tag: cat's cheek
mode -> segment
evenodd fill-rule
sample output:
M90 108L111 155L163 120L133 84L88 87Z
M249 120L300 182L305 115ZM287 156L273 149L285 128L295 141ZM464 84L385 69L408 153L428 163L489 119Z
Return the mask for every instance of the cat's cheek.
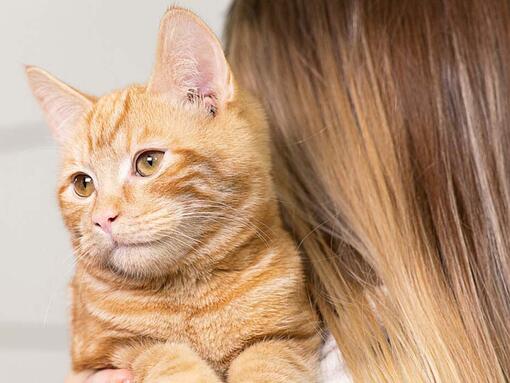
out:
M83 229L83 219L86 214L83 208L73 206L71 207L66 207L62 208L62 216L64 223L66 227L73 237L83 235L84 230Z
M87 198L83 198L76 195L70 186L62 190L58 195L60 208L65 225L72 234L79 232L83 232L84 227L88 224L91 205L93 202L94 196Z

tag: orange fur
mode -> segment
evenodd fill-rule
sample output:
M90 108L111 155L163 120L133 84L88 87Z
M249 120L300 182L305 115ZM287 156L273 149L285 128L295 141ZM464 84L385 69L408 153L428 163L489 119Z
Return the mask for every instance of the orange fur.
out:
M282 227L272 184L267 125L259 103L235 85L226 65L228 74L222 98L211 96L208 100L192 102L152 92L155 79L165 80L161 74L153 75L149 88L134 86L94 99L73 93L72 97L80 102L80 117L73 116L72 100L57 109L52 107L53 98L46 96L48 80L60 95L70 91L39 69L29 67L28 74L35 95L48 110L63 110L66 117L52 116L57 133L72 118L72 129L67 128L62 147L62 167L58 192L63 218L71 234L77 260L76 272L72 282L72 358L74 371L112 367L133 369L138 382L311 382L315 380L317 350L320 342L316 315L307 298L302 263L294 244ZM154 176L143 178L133 173L133 160L139 151L154 149L166 151L161 168ZM76 172L85 172L93 178L96 190L89 198L76 197L71 180ZM112 240L94 225L92 215L104 211L119 213L112 227ZM171 9L161 25L172 23L172 17L198 28L206 28L194 16L180 9ZM207 103L218 103L213 116ZM218 41L207 34L205 41ZM42 77L45 81L42 89L38 80Z

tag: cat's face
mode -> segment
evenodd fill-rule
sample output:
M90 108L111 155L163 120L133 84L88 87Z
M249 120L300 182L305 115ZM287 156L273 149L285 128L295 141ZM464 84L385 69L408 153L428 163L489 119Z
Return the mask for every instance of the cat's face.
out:
M217 261L226 249L225 245L262 229L255 223L271 197L270 170L266 127L258 105L235 89L231 75L217 42L197 19L186 11L173 9L163 18L156 68L148 87L131 87L96 99L86 96L59 82L40 69L29 68L28 72L32 87L61 146L62 162L58 195L64 220L71 234L76 255L81 263L89 266L106 267L125 276L140 277L160 276L186 265ZM190 54L195 62L188 70L181 67ZM186 38L186 52L177 52ZM195 28L193 37L187 36L190 25ZM178 39L170 42L168 36Z
M228 233L235 232L237 225L245 226L256 211L256 206L267 194L267 164L264 158L263 139L252 130L253 121L244 120L232 113L218 113L214 118L204 110L169 105L166 101L153 97L140 88L132 88L101 98L95 103L85 121L68 140L63 150L63 163L59 186L59 198L65 222L74 237L78 256L89 262L108 262L110 266L124 272L142 274L163 272L178 266L182 262L191 262L209 246L213 252L219 250L211 242L223 229L222 240L230 240Z

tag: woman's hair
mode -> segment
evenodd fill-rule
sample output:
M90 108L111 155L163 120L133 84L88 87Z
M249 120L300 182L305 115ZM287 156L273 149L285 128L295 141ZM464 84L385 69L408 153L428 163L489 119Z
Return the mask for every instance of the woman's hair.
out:
M227 54L239 82L263 100L273 135L274 171L284 219L309 264L311 293L329 330L333 333L355 381L372 382L510 382L510 1L498 0L236 0L232 6L226 30Z

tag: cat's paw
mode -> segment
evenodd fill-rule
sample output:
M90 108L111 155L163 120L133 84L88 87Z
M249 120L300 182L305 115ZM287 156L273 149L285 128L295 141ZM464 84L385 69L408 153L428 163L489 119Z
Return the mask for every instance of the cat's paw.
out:
M135 374L135 383L221 383L220 379L208 363L204 360L186 344L176 343L166 343L152 346L137 357L132 366Z

